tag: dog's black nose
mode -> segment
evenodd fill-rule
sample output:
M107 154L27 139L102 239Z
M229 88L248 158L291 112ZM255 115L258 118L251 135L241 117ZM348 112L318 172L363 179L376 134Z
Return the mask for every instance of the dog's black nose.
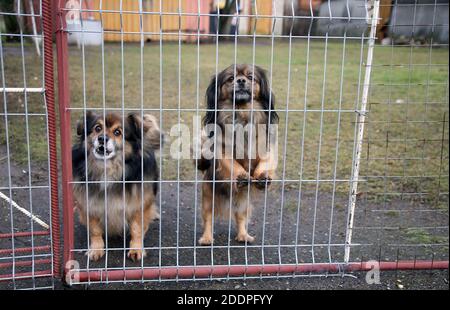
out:
M102 135L98 137L98 141L100 144L104 144L108 142L109 138L110 137Z
M238 78L236 81L239 86L241 86L245 84L246 82L247 81L243 78Z

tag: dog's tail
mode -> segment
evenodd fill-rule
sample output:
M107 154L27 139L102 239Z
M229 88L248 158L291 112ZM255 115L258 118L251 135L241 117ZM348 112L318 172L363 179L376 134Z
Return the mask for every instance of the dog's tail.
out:
M164 142L165 136L161 131L157 121L156 117L150 114L145 114L143 117L143 121L144 137L145 141L144 143L144 147L148 147L153 149L154 151L158 151L162 149Z

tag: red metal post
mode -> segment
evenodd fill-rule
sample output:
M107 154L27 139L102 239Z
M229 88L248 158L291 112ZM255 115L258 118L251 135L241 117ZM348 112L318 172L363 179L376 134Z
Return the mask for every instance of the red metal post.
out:
M66 13L64 10L65 4L65 0L53 0L56 7L56 24L57 69L58 75L58 92L60 119L61 153L62 184L63 204L64 250L63 262L65 264L72 259L73 239L73 198L71 182L72 178L71 136L70 105L69 73L68 52L68 36L66 31Z
M53 261L53 273L55 277L60 277L61 272L60 257L60 221L59 212L58 189L58 172L57 149L56 121L54 83L53 48L53 19L52 0L43 0L42 5L42 14L44 41L44 75L45 95L47 107L48 121L47 119L49 146L50 192L51 202L52 243Z

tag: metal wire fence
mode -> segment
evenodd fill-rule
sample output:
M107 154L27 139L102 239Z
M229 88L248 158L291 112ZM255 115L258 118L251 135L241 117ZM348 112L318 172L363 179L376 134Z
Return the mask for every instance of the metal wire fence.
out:
M372 268L375 260L381 269L413 269L448 268L448 19L443 12L449 1L362 1L356 0L318 1L225 1L225 7L212 1L54 1L60 122L61 182L64 238L64 273L69 284L280 277L340 276ZM1 42L4 136L6 182L2 191L7 201L5 226L12 234L22 220L36 233L36 218L19 217L11 198L33 215L50 221L49 202L32 196L33 178L30 173L22 187L14 186L12 169L22 163L42 169L53 166L46 152L47 91L43 85L45 64L36 65L35 45L24 42L33 36L21 30L19 34L2 33L2 38L17 37L20 42ZM266 174L261 183L255 158L236 158L238 138L231 134L231 177L242 168L253 179L237 189L239 178L222 176L227 160L218 159L224 145L217 128L210 140L216 159L208 161L209 171L200 171L198 143L205 139L201 118L209 114L213 124L224 125L224 118L234 130L245 122L269 125L270 147L275 159L264 162ZM13 238L1 252L13 267L21 264ZM249 83L248 96L243 105L236 85L243 79ZM35 17L39 22L43 9L30 13L0 13L1 16ZM55 260L49 238L45 246L49 265ZM48 175L40 188L50 195L49 185L56 177ZM259 131L251 126L243 140L251 141ZM29 196L12 197L17 190L29 190ZM31 268L41 259L32 251ZM252 142L244 145L246 156L252 153ZM25 118L25 128L10 118ZM10 280L17 278L18 270L12 268ZM224 99L227 85L232 85L228 99ZM33 237L31 247L42 246ZM72 152L73 146L80 146L81 152ZM22 79L17 77L22 62ZM11 137L19 140L12 148ZM270 120L276 112L278 122ZM32 81L38 71L42 76ZM23 108L14 103L24 101ZM35 147L38 155L30 155Z

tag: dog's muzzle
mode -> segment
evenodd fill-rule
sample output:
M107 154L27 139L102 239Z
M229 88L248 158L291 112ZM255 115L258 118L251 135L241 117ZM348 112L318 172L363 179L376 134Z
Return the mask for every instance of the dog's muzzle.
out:
M236 86L234 92L234 96L236 101L247 102L251 99L251 91L247 86L239 85L240 86Z
M105 159L111 159L115 154L115 149L114 144L110 138L106 137L99 136L94 142L93 155L98 159L104 160Z

